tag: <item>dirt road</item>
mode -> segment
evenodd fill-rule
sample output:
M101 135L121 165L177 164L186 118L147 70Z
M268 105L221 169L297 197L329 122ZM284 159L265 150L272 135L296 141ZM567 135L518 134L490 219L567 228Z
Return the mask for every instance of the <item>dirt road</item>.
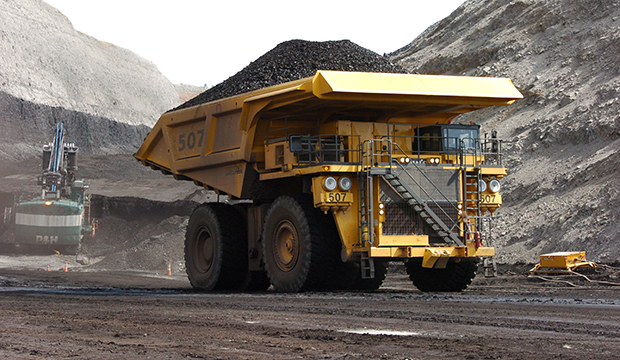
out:
M620 288L580 284L576 287L558 283L540 282L520 276L504 276L490 280L477 279L469 290L459 294L421 293L413 288L404 274L390 274L380 291L286 294L269 291L261 293L197 293L192 291L183 275L167 276L133 272L77 272L18 270L3 269L0 278L0 358L15 359L73 358L78 359L122 359L135 358L168 359L192 358L205 359L290 359L294 358L343 359L417 359L443 358L466 359L576 359L580 358L617 359L620 352Z

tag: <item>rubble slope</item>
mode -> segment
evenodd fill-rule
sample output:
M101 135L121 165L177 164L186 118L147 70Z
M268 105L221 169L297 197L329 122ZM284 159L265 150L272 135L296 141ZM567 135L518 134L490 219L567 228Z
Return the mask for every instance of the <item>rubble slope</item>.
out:
M69 20L57 10L41 0L0 1L0 32L2 37L0 51L3 55L0 61L0 90L27 101L86 113L134 125L144 124L152 126L162 112L178 103L178 96L172 84L161 74L153 63L128 50L98 40L75 30Z
M179 96L174 87L159 71L154 64L125 49L98 40L75 30L69 20L57 10L41 0L0 1L0 119L4 129L0 136L0 159L15 161L39 155L40 146L49 141L55 121L64 121L72 138L86 153L104 154L134 152L146 133L164 111L179 103Z
M461 117L459 121L480 123L487 132L495 129L504 140L503 147L509 174L503 181L504 206L498 213L495 242L500 262L537 262L539 254L555 251L586 250L589 259L607 262L620 262L620 120L620 2L616 0L469 0L448 17L428 29L407 46L391 54L390 60L416 73L509 77L526 97L507 108L493 108Z

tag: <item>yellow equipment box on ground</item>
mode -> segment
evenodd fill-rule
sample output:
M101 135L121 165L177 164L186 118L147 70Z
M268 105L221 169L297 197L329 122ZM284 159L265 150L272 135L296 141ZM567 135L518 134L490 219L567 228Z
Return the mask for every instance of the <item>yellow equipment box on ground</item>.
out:
M540 255L540 263L535 266L530 272L535 273L569 273L579 267L587 266L591 268L596 268L596 264L586 260L586 255L584 250L579 252L559 252Z

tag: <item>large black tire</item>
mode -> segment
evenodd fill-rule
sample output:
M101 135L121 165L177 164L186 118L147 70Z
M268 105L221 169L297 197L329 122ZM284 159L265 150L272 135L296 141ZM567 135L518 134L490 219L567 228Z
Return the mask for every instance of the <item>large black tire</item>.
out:
M246 291L264 291L268 289L271 285L270 281L267 275L266 271L248 271L246 281L242 289Z
M326 289L329 284L329 277L333 275L333 270L338 253L331 239L322 236L326 221L334 221L329 215L325 215L313 207L311 202L305 197L280 196L273 202L266 215L263 233L263 252L266 271L271 283L276 291L285 292L291 292Z
M374 262L375 271L375 275L373 279L362 279L361 274L361 270L358 264L357 268L357 276L354 285L354 290L361 290L370 291L379 289L385 279L387 274L388 264L387 262Z
M229 205L217 203L197 207L191 215L186 233L185 244L185 258L187 273L192 287L201 290L239 290L244 284L247 277L247 238L246 223L240 215Z
M342 263L337 266L332 288L336 290L350 290L373 291L379 289L385 279L387 274L388 264L387 262L375 262L375 277L371 279L362 279L360 263L355 262L351 262L347 263Z
M477 268L477 261L471 261L449 262L444 269L423 268L420 262L411 261L407 263L407 270L410 279L413 283L420 291L429 292L459 292L467 288L471 283L476 274Z

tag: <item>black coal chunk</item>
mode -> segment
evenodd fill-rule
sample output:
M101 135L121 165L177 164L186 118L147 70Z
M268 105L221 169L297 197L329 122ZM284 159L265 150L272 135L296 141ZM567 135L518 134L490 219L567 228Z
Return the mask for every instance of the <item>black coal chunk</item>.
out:
M406 73L405 69L389 62L388 58L379 55L348 40L319 42L315 42L299 40L290 40L282 43L263 55L233 76L172 110L185 108L254 90L312 76L319 70L395 73Z

